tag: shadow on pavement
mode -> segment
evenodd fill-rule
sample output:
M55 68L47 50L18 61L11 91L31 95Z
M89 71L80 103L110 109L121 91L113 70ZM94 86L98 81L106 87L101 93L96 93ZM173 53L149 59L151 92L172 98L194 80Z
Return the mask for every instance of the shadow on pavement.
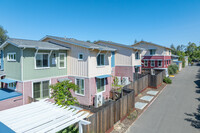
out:
M191 126L196 127L194 128L200 129L200 103L197 108L197 111L193 113L185 113L185 115L187 115L189 117L191 118L185 118L186 121L191 122ZM197 85L196 88L197 88L195 92L199 94L200 94L200 80L197 80L193 82ZM196 76L196 78L200 79L200 68ZM195 99L199 100L197 101L200 101L200 97Z

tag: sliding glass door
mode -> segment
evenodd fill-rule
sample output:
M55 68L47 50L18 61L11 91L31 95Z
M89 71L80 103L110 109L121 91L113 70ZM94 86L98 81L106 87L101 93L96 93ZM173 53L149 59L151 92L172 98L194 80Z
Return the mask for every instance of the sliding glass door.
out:
M37 100L49 97L49 81L43 81L39 82L34 82L33 85L33 98L37 99Z

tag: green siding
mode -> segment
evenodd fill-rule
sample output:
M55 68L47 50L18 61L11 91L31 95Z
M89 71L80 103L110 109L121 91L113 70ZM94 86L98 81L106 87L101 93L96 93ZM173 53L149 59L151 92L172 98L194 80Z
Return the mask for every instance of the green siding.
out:
M50 68L42 69L35 69L35 54L36 50L34 49L32 49L28 48L30 49L25 49L23 52L24 57L23 58L23 80L29 80L41 78L55 77L58 76L66 76L67 74L67 61L66 62L66 68L64 69L59 69L58 64L59 63L58 60L59 53L66 53L67 56L67 50L57 51L53 51L51 55L49 60L50 62ZM52 65L52 59L55 53L56 57L57 63L56 65ZM38 53L50 53L50 51L43 51L39 50ZM67 57L66 56L66 61L67 59Z
M21 80L21 66L20 59L21 55L20 48L17 47L10 44L9 44L5 47L4 48L4 70L6 74L6 78L9 78L17 80ZM7 61L7 54L10 53L14 53L12 52L16 53L16 61Z

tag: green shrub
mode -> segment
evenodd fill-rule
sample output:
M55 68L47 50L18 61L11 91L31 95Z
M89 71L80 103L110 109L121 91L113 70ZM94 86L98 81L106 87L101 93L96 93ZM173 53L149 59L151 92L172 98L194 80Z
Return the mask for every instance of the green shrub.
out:
M166 84L171 84L172 82L172 81L169 77L165 77L163 80L163 82L168 83Z
M79 131L78 132L78 127L76 125L72 125L56 133L78 133Z
M178 70L178 66L175 64L173 64L168 67L168 71L169 75L171 75L176 74Z

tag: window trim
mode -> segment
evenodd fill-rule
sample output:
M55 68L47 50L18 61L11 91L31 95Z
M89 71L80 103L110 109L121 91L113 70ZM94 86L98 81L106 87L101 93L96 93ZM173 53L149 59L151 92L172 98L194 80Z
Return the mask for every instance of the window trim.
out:
M135 60L140 60L140 55L138 51L136 52L135 53ZM136 54L138 54L138 58L136 58Z
M157 60L157 65L158 67L162 67L162 60ZM159 61L161 61L161 66L159 66Z
M7 61L11 62L15 62L16 60L16 52L10 52L8 53L7 54ZM13 58L15 54L15 59L9 59L9 55L13 55Z
M66 53L59 53L58 65L59 69L65 69L66 67ZM64 67L60 67L60 55L64 55Z
M48 81L49 83L49 87L51 84L51 80L49 78L49 80L35 81L32 82L32 98L34 98L34 88L33 87L34 83L36 83L40 82L42 85L42 82ZM49 97L51 97L51 88L49 88ZM40 99L42 98L38 99L41 100L45 98Z
M151 60L150 64L151 63L150 65L151 67L155 67L155 61L156 60ZM151 64L152 61L154 62L154 66L152 66L152 62Z
M75 90L75 94L81 96L85 96L85 79L83 78L75 78L75 83L77 86L77 79L80 79L84 81L84 94L81 94L76 91Z
M108 78L103 78L104 80L104 90L100 92L98 92L97 83L97 80L96 82L96 90L97 94L100 93L106 92L106 79ZM98 79L97 77L96 81L97 79Z
M8 84L7 88L9 89L13 89L11 90L16 89L16 82L12 82L14 83L8 83ZM10 87L10 84L13 84L13 87ZM15 84L15 85L14 86L14 84Z
M144 66L147 67L148 67L148 60L144 60ZM147 61L147 65L145 65L145 61Z
M81 53L78 53L78 60L82 61L83 59L84 57L83 55L85 54ZM79 56L82 54L82 58L83 57L82 59L80 59Z
M149 54L152 55L156 55L156 53L156 49L149 49L149 50ZM154 50L155 52L154 54L151 54L150 50L151 51L152 50Z
M50 60L49 53L35 53L35 69L46 69L50 68ZM43 54L41 55L46 54L48 55L48 67L37 67L36 60L36 56L39 54Z
M101 54L98 54L97 58L96 56L97 67L101 67L105 66L105 54L103 53L99 53ZM98 61L97 60L99 55L104 55L104 65L98 65ZM100 59L100 64L101 62L101 57Z

